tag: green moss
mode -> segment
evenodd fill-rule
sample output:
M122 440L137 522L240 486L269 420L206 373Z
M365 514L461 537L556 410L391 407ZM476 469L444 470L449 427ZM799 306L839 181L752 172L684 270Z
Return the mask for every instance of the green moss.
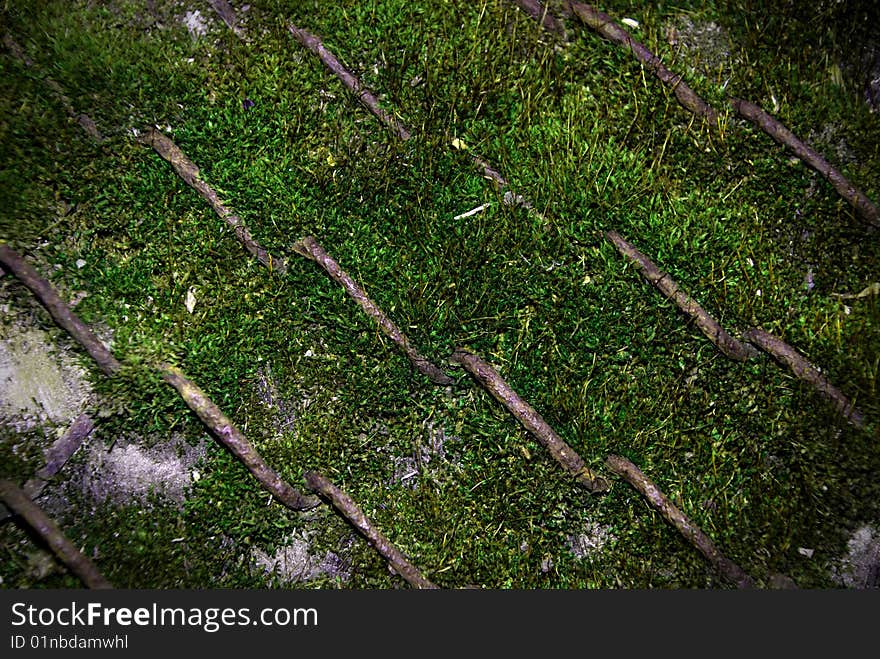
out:
M880 320L875 296L843 299L877 280L878 249L859 219L826 182L757 130L729 116L720 131L701 126L627 53L571 21L568 42L555 44L509 1L292 3L252 1L246 24L254 38L244 44L203 8L213 27L201 40L189 36L173 3L157 2L151 15L129 2L9 4L4 20L35 65L30 69L6 54L3 59L0 238L28 255L45 242L60 285L90 293L76 308L85 321L113 329L114 353L131 367L114 380L92 382L102 404L101 435L182 433L195 446L206 431L149 366L160 359L177 363L244 431L274 468L298 488L304 469L318 469L351 494L382 531L439 585L507 588L726 587L701 556L620 480L602 497L574 487L539 444L447 357L456 346L467 346L490 362L588 462L598 467L609 452L628 456L763 586L779 571L806 587L833 587L828 567L844 550L847 530L877 518L876 440L841 421L828 404L765 356L744 365L725 360L602 236L614 228L667 271L735 336L755 325L774 332L809 357L876 422ZM304 516L271 504L231 455L214 447L184 509L112 510L64 520L76 542L98 547L110 580L132 587L288 587L291 583L254 568L255 549L269 557L306 533L316 556L332 553L348 566L345 578L324 573L296 587L401 587L375 552L327 507ZM876 199L878 129L854 77L828 77L850 23L813 21L792 30L782 4L755 25L748 3L692 3L679 7L611 3L604 11L640 21L635 34L719 108L730 94L759 102L815 145L846 156L842 170ZM291 253L291 243L311 233L428 356L461 380L448 390L430 386L318 266ZM271 276L243 251L227 227L165 162L130 136L149 124L167 131L265 247L290 259L287 277ZM315 33L415 132L401 145L285 29L288 20ZM665 28L685 22L722 28L730 51L675 48ZM28 577L28 540L3 550L4 584L75 585L68 576ZM538 212L506 206L468 161L472 152L491 161ZM92 144L46 85L47 75L60 84L76 110L90 113L109 140ZM33 463L12 453L18 438L3 429L3 472L17 477ZM610 539L600 549L578 557L569 544L588 528ZM449 149L450 137L462 139L468 150ZM812 561L797 553L800 546L817 550Z

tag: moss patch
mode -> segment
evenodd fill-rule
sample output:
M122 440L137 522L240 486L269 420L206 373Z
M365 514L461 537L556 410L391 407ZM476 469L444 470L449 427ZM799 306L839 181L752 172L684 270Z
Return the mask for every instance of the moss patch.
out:
M91 376L99 422L91 442L136 462L173 437L183 453L206 447L183 504L155 499L97 504L85 495L70 500L63 528L118 585L133 587L337 587L336 576L312 569L333 553L345 563L348 588L395 588L403 584L345 522L324 507L307 518L271 502L238 462L218 445L150 366L160 360L179 365L247 435L274 469L299 488L304 470L319 470L348 492L379 527L429 578L441 585L501 588L663 588L726 587L699 554L619 480L603 497L576 490L544 448L447 358L460 346L484 358L590 463L615 452L632 460L763 587L784 573L802 587L840 587L831 570L854 531L878 521L880 306L868 287L879 279L880 245L829 185L752 127L727 115L717 129L697 123L629 54L572 21L567 42L554 41L507 0L308 3L262 0L238 9L249 39L240 39L203 3L69 2L7 2L2 19L32 65L6 52L1 58L0 236L63 290L88 292L75 309L88 324L112 329L114 353L127 367L113 380ZM719 108L729 94L757 102L827 155L872 199L880 198L880 129L860 83L841 58L846 43L862 44L865 3L831 3L827 20L804 20L791 3L737 0L637 7L614 1L602 10L638 21L637 37ZM727 360L604 239L612 228L649 256L737 337L752 326L771 331L800 351L861 407L871 427L861 432L768 357L739 364ZM206 203L134 135L152 124L170 135L265 248L288 259L289 273L275 277L249 257ZM313 235L429 359L456 375L456 385L437 388L420 375L322 270L290 249L304 235ZM414 132L406 143L389 133L287 32L288 20L317 34ZM40 578L27 566L34 544L6 523L0 570L4 585L76 586L58 570ZM41 427L21 434L3 425L0 440L3 475L24 480L40 466ZM471 164L472 153L490 160L535 210L506 204ZM3 308L27 312L46 330L51 321L9 277L3 277ZM54 79L76 110L90 114L106 139L96 144L47 84ZM306 555L305 581L287 581L275 559ZM85 451L50 485L49 498L89 460ZM194 38L184 21L199 11L207 30ZM684 30L689 48L669 40L668 27Z

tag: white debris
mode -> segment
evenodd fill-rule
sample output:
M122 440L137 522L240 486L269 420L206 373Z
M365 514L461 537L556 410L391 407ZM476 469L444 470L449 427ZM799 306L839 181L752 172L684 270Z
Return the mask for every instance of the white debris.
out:
M456 220L461 219L472 216L483 211L491 205L490 203L485 203L468 211L458 215L452 218Z
M197 39L207 34L207 22L198 9L194 11L188 11L185 15L183 21L192 37Z
M617 539L610 529L597 523L588 521L578 532L568 536L568 545L574 555L580 559L600 553L607 545L616 541Z
M192 315L197 302L194 290L191 286L187 291L185 302L185 306L188 312Z

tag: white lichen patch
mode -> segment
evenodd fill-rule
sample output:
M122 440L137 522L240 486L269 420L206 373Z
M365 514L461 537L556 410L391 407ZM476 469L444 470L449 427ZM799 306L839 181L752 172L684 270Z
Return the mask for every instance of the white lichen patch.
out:
M279 437L287 433L295 432L295 426L298 415L297 405L280 393L278 383L270 365L259 369L256 384L257 393L260 401L271 414L270 425L274 435ZM300 406L303 410L310 404L310 400L305 397Z
M692 69L698 69L709 76L721 74L726 80L729 76L732 67L731 56L731 46L729 38L725 30L715 22L704 22L694 21L690 16L684 16L677 23L666 26L665 35L668 43L674 48L686 51Z
M254 548L251 555L255 566L268 575L272 575L285 584L309 581L325 575L345 582L350 576L350 565L336 553L329 551L322 553L313 551L309 534L295 532L271 555L259 548Z
M875 528L869 525L864 525L855 531L848 542L848 552L832 569L832 579L838 584L845 587L855 589L880 589L880 532Z
M109 449L102 446L91 446L82 477L82 492L96 502L106 502L116 505L135 503L147 505L153 501L172 504L182 504L193 482L193 474L205 454L206 445L190 446L180 437L174 437L169 441L146 448L134 438L124 438L118 441Z
M91 393L91 387L86 377L87 373L79 364L77 358L56 347L46 332L33 328L23 328L19 326L0 326L0 420L20 431L50 424L66 424L83 412Z
M821 130L811 129L806 140L820 152L830 156L838 167L856 162L857 158L854 150L848 141L845 128L837 124L825 123Z
M198 9L193 11L187 11L183 18L183 22L193 39L197 39L206 35L208 31L208 22Z
M410 455L395 456L391 459L393 472L389 482L393 484L402 484L412 489L416 488L421 479L426 479L431 482L439 482L445 467L456 467L460 466L456 457L450 454L447 448L447 444L458 440L458 437L447 435L443 426L437 427L433 421L425 423L425 437L418 440Z
M567 541L569 548L578 559L594 556L604 551L607 546L614 543L617 539L608 527L605 527L595 522L588 521L574 533L568 536Z

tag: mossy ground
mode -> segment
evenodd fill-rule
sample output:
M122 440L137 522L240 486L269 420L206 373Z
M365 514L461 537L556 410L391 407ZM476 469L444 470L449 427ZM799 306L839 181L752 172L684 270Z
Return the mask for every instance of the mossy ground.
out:
M313 234L426 355L442 366L457 345L481 354L593 466L615 452L631 459L762 586L782 572L806 588L832 587L831 569L853 530L880 520L877 436L848 426L817 394L766 357L742 365L727 360L602 237L614 228L665 269L734 335L754 325L775 333L806 355L874 421L879 419L880 310L876 295L844 300L880 278L877 238L825 181L757 130L730 116L719 131L696 120L628 54L571 20L568 43L555 42L509 2L309 2L255 1L242 13L251 40L240 41L203 2L75 2L5 2L0 17L34 67L6 54L0 59L2 139L0 238L21 252L64 291L88 291L76 310L86 322L112 329L114 354L129 367L112 381L92 369L103 412L92 441L108 444L136 430L148 443L180 432L195 446L207 433L174 392L147 367L158 359L176 362L239 425L273 466L296 485L305 469L318 469L345 489L429 578L445 587L534 588L685 588L726 586L702 557L620 480L606 496L592 496L573 485L539 444L460 370L460 384L444 390L425 381L321 269L288 251L295 239ZM863 29L872 2L793 17L786 3L762 3L759 13L747 1L641 6L620 1L600 7L614 17L638 20L634 34L718 108L733 95L759 103L830 158L872 199L880 198L880 125L865 100L863 54L873 47ZM94 549L99 567L116 586L143 588L289 586L254 569L252 548L270 555L296 534L308 533L316 554L342 555L345 578L325 574L298 587L399 587L382 560L326 507L304 516L273 505L234 458L213 444L184 506L73 506L60 522L77 545ZM244 252L207 204L131 133L153 124L169 133L266 248L291 258L288 276L271 276ZM287 20L314 33L415 131L401 144L285 29ZM4 586L78 586L73 577L56 572L37 580L27 566L28 539L7 523L0 566ZM541 214L504 205L461 150L448 148L453 136L495 165ZM11 451L21 440L4 429L3 476L24 480L40 466L37 451ZM76 111L89 113L108 140L96 145L68 115L44 77L58 81ZM4 282L4 310L26 306L26 291ZM702 50L683 46L695 25L716 38ZM604 540L594 552L572 550L587 529ZM192 37L183 18L198 9L208 33ZM422 465L402 481L399 465ZM483 213L455 218L486 203Z

